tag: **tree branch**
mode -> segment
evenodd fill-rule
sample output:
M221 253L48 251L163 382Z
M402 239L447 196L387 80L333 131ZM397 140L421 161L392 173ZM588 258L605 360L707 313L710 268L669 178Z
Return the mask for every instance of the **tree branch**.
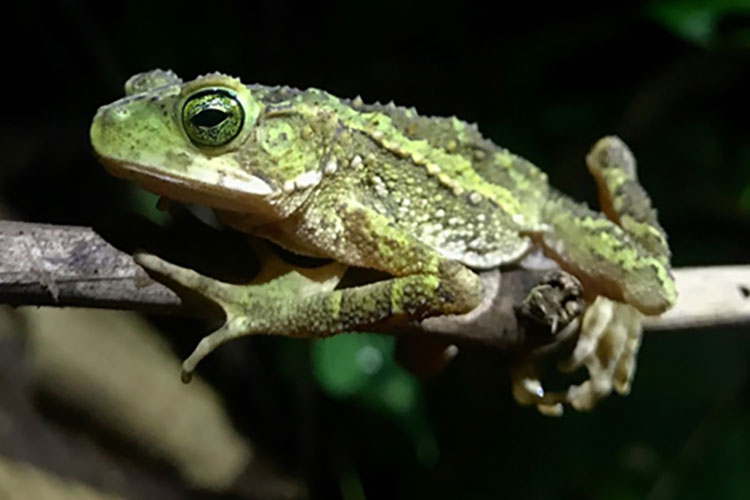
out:
M683 329L725 325L750 325L750 265L693 267L676 269L674 273L679 294L677 305L659 317L646 317L645 328L661 330Z
M0 302L15 305L77 306L121 309L185 315L205 314L205 311L186 306L176 293L153 279L126 254L116 249L90 228L0 221ZM677 305L662 317L646 319L647 328L661 330L693 328L715 325L750 324L750 265L744 266L723 266L677 269L675 273L680 296ZM495 271L481 273L486 288L492 294L490 307L479 314L451 317L429 318L418 329L473 342L502 345L518 345L521 338L514 311L532 287L539 283L545 273L524 270L499 273Z
M90 228L6 221L0 221L0 302L16 306L23 305L77 306L185 314L191 312L183 308L181 298L167 287L151 279L145 271L133 261L132 257L116 249Z

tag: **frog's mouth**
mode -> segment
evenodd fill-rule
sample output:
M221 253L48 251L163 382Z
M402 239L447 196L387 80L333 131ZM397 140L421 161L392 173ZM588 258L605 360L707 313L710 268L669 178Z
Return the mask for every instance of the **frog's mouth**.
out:
M234 176L216 174L214 179L206 179L169 172L133 162L125 162L96 154L99 160L112 175L134 181L145 189L163 197L183 203L202 205L221 210L244 212L260 216L271 216L275 213L273 199L276 192L264 179L253 176L241 179Z

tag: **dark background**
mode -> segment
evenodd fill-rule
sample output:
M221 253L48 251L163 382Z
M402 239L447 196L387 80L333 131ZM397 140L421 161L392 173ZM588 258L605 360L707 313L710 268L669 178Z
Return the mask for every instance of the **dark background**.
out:
M87 127L98 106L119 98L128 75L155 68L170 68L186 79L217 69L248 82L322 88L340 96L410 105L427 115L453 115L478 124L486 136L541 166L559 189L593 204L596 195L582 159L600 136L616 132L631 146L639 160L641 180L650 192L669 236L676 266L749 263L750 251L750 3L741 0L705 2L671 1L634 2L618 8L498 4L492 9L473 2L201 2L99 2L30 0L4 15L2 98L0 117L0 200L6 212L21 220L112 228L136 212L167 226L170 222L152 208L154 199L123 181L109 177L91 155ZM466 352L435 379L419 383L393 363L391 339L362 337L316 343L259 338L230 345L205 363L205 376L222 391L237 426L282 468L304 479L315 498L709 498L750 498L750 337L745 327L646 335L632 395L607 399L590 415L569 411L562 420L545 418L512 402L506 370L490 353ZM170 335L180 356L206 331L205 325L155 319ZM382 368L366 375L352 360L364 346L382 353Z

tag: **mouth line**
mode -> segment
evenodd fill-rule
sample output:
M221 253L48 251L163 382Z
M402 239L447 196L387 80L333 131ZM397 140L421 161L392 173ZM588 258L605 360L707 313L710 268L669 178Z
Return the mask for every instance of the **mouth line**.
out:
M138 163L127 161L122 161L97 155L100 161L111 174L121 178L145 184L155 182L164 185L170 185L177 189L188 191L217 195L227 199L236 199L242 195L267 197L272 196L275 192L267 182L255 176L252 177L263 183L268 188L268 192L261 193L236 189L223 183L230 177L226 177L218 183L212 183L197 179L164 172Z
M124 179L137 181L144 178L149 179L153 179L157 181L180 185L187 184L191 182L201 185L201 187L207 187L211 186L202 182L170 174L167 174L137 163L120 161L105 157L99 156L99 161L109 170L111 174Z
M147 166L129 161L121 161L111 158L103 157L97 154L100 161L111 174L117 177L133 181L142 187L160 196L180 202L205 205L216 209L231 210L247 210L251 211L262 210L276 192L268 184L261 180L268 189L268 193L255 193L237 188L217 183L211 183L196 179L163 172Z

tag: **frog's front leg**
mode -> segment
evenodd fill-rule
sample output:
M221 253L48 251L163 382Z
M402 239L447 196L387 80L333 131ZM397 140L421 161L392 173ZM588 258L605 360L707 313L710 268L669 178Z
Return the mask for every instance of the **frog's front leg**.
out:
M314 294L333 290L339 282L347 268L344 264L335 262L313 269L295 268L263 248L261 253L266 259L260 273L251 283L244 285L229 284L202 275L192 270L169 263L154 255L141 253L135 255L135 260L146 268L202 295L220 306L226 318L222 327L203 339L190 357L183 364L183 381L188 382L198 362L217 347L223 343L246 332L252 333L262 328L264 318L268 313L270 303L309 296Z

